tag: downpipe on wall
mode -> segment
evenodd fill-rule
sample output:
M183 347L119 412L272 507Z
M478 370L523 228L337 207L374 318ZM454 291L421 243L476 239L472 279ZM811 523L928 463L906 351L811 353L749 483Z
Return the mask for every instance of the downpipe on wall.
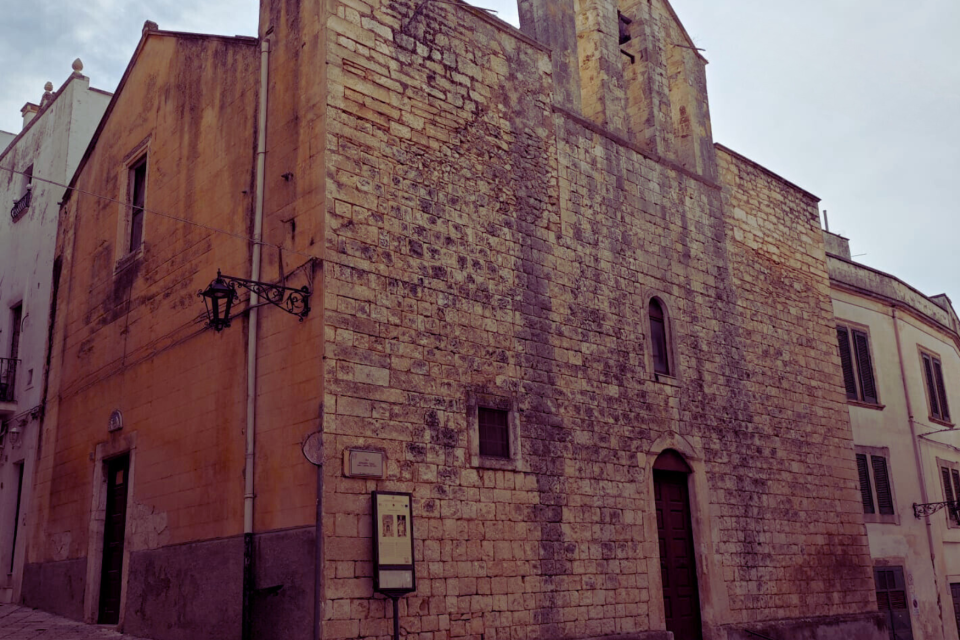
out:
M254 554L254 511L255 489L254 479L256 412L259 295L252 290L249 300L249 317L247 359L246 438L244 477L244 551L243 574L242 640L251 640L252 625L251 598L254 588L253 558ZM256 174L256 193L251 272L251 280L259 281L261 277L262 231L263 226L267 107L269 56L269 39L261 41L260 87L258 113L258 128Z
M892 315L901 376L911 436L911 441L913 445L922 503L930 503L925 477L919 439L916 432L915 419L908 387L903 356L899 326L899 321L896 305L891 305ZM940 620L944 636L948 638L943 612L942 602L936 564L936 554L932 527L931 516L925 515L925 528L933 573L934 586L937 594L937 603L940 614Z

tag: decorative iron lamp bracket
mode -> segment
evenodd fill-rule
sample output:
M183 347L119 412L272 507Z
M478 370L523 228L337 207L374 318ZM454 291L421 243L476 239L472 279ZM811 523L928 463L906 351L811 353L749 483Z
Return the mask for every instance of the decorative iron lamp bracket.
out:
M921 504L914 503L913 506L915 517L919 519L926 516L930 516L936 513L945 507L949 509L955 516L960 513L960 501L945 501L941 502Z
M255 293L270 303L299 318L301 323L311 310L309 303L311 292L308 287L295 288L243 279L237 277L223 276L224 280Z
M209 325L218 331L230 326L230 311L233 302L237 300L236 288L240 287L256 294L267 302L297 317L301 323L311 310L309 303L312 291L307 287L295 288L225 275L218 270L217 279L206 289L198 293L208 304L208 313ZM225 306L220 306L221 301Z

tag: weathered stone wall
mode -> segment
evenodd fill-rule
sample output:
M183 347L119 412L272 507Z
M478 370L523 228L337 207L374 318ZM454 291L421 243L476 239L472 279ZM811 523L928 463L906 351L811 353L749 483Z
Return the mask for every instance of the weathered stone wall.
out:
M856 470L850 451L852 438L838 362L834 319L816 198L722 146L718 157L724 187L725 231L730 270L735 317L724 322L740 339L741 364L724 372L728 378L737 378L740 394L730 396L733 424L741 423L735 435L719 429L714 433L714 488L723 513L724 547L735 558L730 608L744 610L742 620L766 617L750 612L773 606L786 618L833 610L845 614L874 608L871 563L857 490Z
M724 188L705 179L719 168L706 166L696 175L640 152L625 140L552 104L551 57L521 34L471 8L429 3L411 22L416 2L371 2L337 2L329 24L326 277L326 507L325 638L377 637L389 633L390 606L371 592L370 489L413 491L417 524L418 591L401 602L402 627L420 638L581 638L662 629L659 564L646 455L664 441L684 442L697 453L706 491L697 496L698 560L707 629L759 620L855 614L875 609L865 534L860 516L846 408L842 401L823 248L813 197L724 151L719 166ZM518 407L522 454L515 471L475 468L468 454L467 397L478 392L513 399ZM670 316L677 376L658 379L652 374L645 334L647 304L654 293L664 301ZM378 482L341 478L342 450L358 444L384 448L389 459L387 480Z

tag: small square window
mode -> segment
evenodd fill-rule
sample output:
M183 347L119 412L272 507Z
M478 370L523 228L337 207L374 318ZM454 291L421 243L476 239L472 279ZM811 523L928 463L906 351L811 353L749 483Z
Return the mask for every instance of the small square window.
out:
M468 453L471 466L482 468L509 470L520 470L520 441L518 431L518 412L513 398L481 393L467 392Z

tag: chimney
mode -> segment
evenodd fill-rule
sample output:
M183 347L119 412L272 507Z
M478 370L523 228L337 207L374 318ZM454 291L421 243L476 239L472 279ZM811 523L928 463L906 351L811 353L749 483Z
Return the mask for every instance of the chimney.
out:
M852 260L849 239L839 235L827 231L823 231L826 253L840 257L847 260Z
M37 114L39 111L39 105L31 103L27 103L22 107L21 112L23 119L23 128L25 129Z
M519 0L518 5L521 29L524 33L552 50L554 94L554 99L558 105L577 113L581 112L581 94L575 0Z

